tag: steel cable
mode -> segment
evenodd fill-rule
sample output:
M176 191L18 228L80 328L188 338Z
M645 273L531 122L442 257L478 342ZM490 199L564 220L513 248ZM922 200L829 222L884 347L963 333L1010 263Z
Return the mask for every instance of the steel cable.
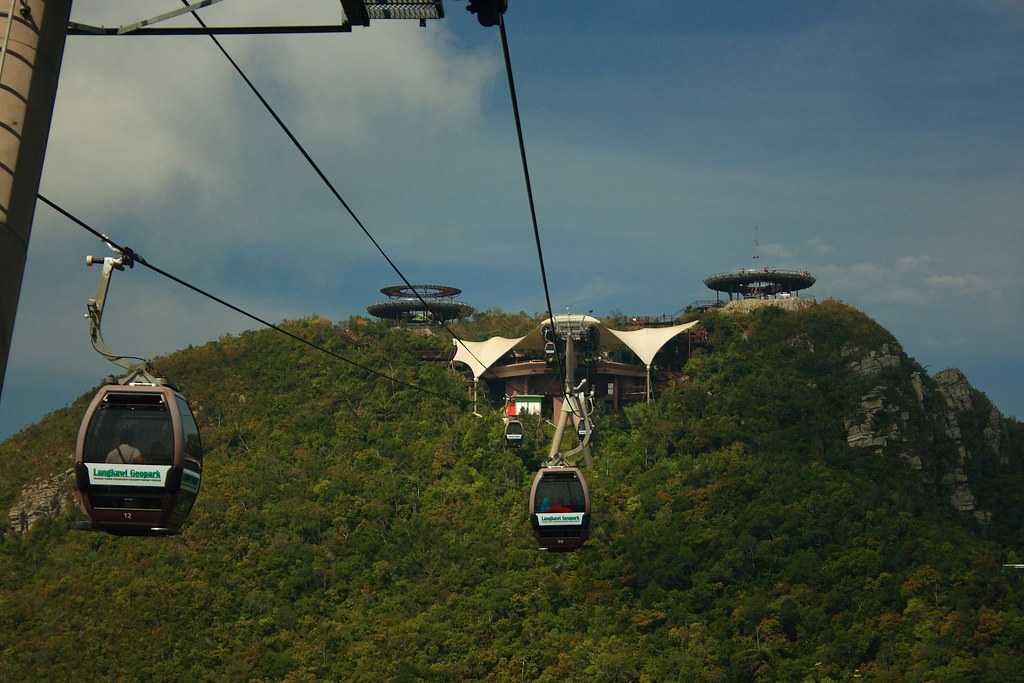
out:
M556 333L556 329L545 265L534 198L527 157L518 99L516 90L503 12L499 17L499 29L510 95L517 135L533 230L549 318L553 337ZM562 379L562 392L564 400L571 406L564 386L567 379L566 373L556 348L555 357L559 375Z
M340 361L378 377L404 387L428 394L464 408L469 404L468 399L457 399L421 386L386 374L328 349L289 331L176 276L150 262L132 249L119 244L106 235L98 231L73 214L41 194L37 197L44 203L72 222L113 247L129 259L184 287L294 340Z
M287 125L224 47L214 34L207 33L210 38L246 84L335 198L342 206L393 270L410 289L425 308L433 317L434 311L384 250L355 212ZM444 321L440 320L441 326L483 367L487 367ZM190 12L202 28L209 30L208 26L196 12ZM182 0L183 5L188 6L188 0Z

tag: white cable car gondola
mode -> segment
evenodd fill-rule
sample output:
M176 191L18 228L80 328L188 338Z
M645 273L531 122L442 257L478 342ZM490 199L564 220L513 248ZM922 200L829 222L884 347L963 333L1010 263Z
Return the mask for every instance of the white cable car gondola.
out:
M125 534L175 534L191 510L200 488L203 454L199 431L188 401L177 389L150 373L146 360L117 355L102 340L101 325L104 305L112 271L134 266L131 252L123 253L111 246L120 256L102 258L103 270L96 299L90 300L87 307L92 343L96 351L112 362L129 371L127 375L100 388L83 417L76 444L75 464L77 496L82 510L90 520L87 528ZM87 265L99 264L100 259L87 257Z

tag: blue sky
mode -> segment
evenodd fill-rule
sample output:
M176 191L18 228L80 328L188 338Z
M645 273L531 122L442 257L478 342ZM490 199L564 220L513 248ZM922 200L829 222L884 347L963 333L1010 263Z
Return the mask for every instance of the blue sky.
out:
M669 314L706 295L705 275L750 263L756 228L761 263L810 269L819 279L811 294L842 299L881 321L931 371L957 366L1006 413L1023 417L1024 278L1020 269L1024 207L1024 5L1010 0L953 0L949 2L609 3L512 0L507 19L555 308ZM207 38L70 38L68 43L42 188L49 197L166 268L274 321L317 313L337 319L361 312L395 276L310 171ZM483 30L458 2L448 1L446 19L421 30L414 23L378 22L347 35L225 38L224 43L299 135L370 229L413 281L456 284L474 306L537 312L544 307L496 30ZM37 209L25 283L0 410L1 438L93 387L112 368L91 351L81 313L99 274L85 267L83 255L103 253L95 241L43 206ZM106 338L115 349L149 357L251 327L248 322L138 268L116 276L107 316ZM203 12L210 24L336 21L336 0L279 2L227 0ZM126 2L77 3L75 21L119 25L171 9L169 1Z

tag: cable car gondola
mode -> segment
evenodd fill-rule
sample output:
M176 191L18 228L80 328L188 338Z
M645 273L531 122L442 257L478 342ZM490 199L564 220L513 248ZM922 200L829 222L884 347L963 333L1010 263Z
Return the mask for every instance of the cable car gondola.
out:
M587 381L583 380L569 392L571 385L567 380L562 409L550 447L548 463L537 472L533 480L529 500L530 521L540 549L561 552L575 551L582 547L589 537L591 508L588 487L581 470L567 463L567 459L581 453L589 460L589 443L593 428L592 418L593 402L583 389ZM577 447L562 453L559 448L570 413L580 420L580 442ZM567 356L570 360L568 378L572 379L572 338L567 340Z
M581 547L589 537L590 517L590 498L586 482L581 471L577 467L563 466L550 466L539 469L534 478L531 489L529 511L532 525L540 549L561 552L574 551Z
M524 434L522 422L518 419L514 418L507 418L504 430L504 435L506 446L517 448L521 446Z
M504 446L516 448L521 447L524 437L524 428L522 423L518 417L518 410L517 405L511 396L506 395L505 400L504 415L503 419L504 423Z
M146 535L176 533L191 510L200 488L203 454L199 431L188 401L176 388L150 373L148 361L115 354L103 341L101 330L102 315L112 272L133 266L133 256L129 250L122 252L108 243L119 256L103 258L87 257L87 265L103 264L97 297L88 301L86 317L90 320L90 335L94 349L110 361L130 372L126 375L99 388L83 418L76 443L75 464L77 497L82 510L89 518L88 529L107 531L113 533Z
M185 398L171 386L133 382L128 384L110 384L100 388L83 418L76 445L76 484L80 505L90 520L92 528L119 533L159 534L177 532L190 511L200 488L202 465L202 447L195 419Z
M542 331L542 335L545 342L544 347L545 361L550 365L557 362L557 347L555 341L556 335L551 327L545 326Z

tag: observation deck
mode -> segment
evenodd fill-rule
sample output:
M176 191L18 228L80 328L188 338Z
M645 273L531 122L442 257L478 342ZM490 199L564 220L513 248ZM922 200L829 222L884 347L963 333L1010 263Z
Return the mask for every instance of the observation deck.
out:
M765 267L761 268L742 268L735 271L715 274L706 278L703 283L709 288L719 293L727 293L731 301L734 295L745 298L770 298L782 295L793 295L812 286L816 281L815 277L805 270L793 270Z
M369 305L366 309L369 314L376 317L406 324L431 325L468 317L476 310L471 306L455 299L463 290L451 286L432 284L417 284L412 286L398 285L381 288L380 292L388 297L387 300Z

